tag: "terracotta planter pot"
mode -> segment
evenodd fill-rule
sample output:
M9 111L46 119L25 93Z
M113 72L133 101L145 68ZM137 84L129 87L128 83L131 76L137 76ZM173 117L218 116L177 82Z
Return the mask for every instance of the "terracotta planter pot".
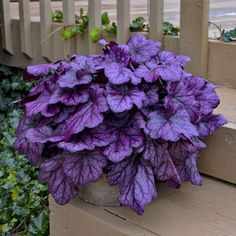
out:
M119 206L118 198L119 196L119 187L117 186L109 186L108 184L105 176L103 176L100 180L94 183L91 183L87 185L82 187L80 190L79 197L83 200L92 204L104 206Z

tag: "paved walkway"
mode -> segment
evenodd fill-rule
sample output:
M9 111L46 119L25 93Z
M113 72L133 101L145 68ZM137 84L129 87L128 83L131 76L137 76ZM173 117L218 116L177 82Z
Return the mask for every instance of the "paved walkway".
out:
M209 17L210 21L222 26L222 28L231 29L236 27L236 0L210 0L210 15ZM164 20L172 22L173 24L177 26L179 25L180 5L180 0L164 0L165 5L164 6ZM131 0L131 13L132 11L131 18L133 19L139 16L143 16L148 20L147 11L147 0ZM112 20L116 21L116 0L102 0L103 5L102 6L102 10L108 12ZM39 2L31 2L31 17L33 21L39 21ZM19 18L18 3L11 3L11 14L12 18ZM79 10L81 7L87 9L87 1L83 0L76 0L75 5L76 13L79 13ZM62 2L53 2L52 5L53 9L62 9ZM214 27L210 27L210 36L212 37L216 31Z

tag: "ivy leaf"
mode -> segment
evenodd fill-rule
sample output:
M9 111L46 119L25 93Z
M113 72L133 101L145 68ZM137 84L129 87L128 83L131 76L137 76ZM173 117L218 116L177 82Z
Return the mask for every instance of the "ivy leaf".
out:
M90 39L93 43L97 42L100 38L100 36L101 30L98 28L93 28L91 32L90 33Z
M62 38L62 39L67 40L73 37L73 33L70 28L66 27L65 28L61 30L60 34Z
M110 24L110 20L107 12L103 12L101 17L102 19L102 25L109 25Z
M33 235L46 235L46 234L48 230L47 221L48 223L48 215L46 211L47 210L43 210L40 214L33 218L32 222L30 223L28 232L32 234Z

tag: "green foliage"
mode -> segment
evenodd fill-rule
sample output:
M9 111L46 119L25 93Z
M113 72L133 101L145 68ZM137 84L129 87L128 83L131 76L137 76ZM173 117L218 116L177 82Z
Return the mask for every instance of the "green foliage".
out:
M75 24L73 25L64 26L60 33L62 39L67 40L78 35L82 35L88 27L88 16L85 12L84 14L84 11L81 7L80 12L80 14L79 15L75 15ZM57 22L63 22L63 12L61 11L52 11L52 21Z
M209 22L209 26L212 25L218 30L220 36L216 38L219 40L225 42L232 42L236 41L236 26L234 29L227 31L224 29L222 30L221 26L213 22Z
M164 35L178 36L180 32L180 29L178 27L174 27L174 25L172 23L168 22L163 22L163 29Z
M58 22L59 23L63 22L63 12L60 10L54 10L56 11L51 10L51 18L53 22Z
M80 11L80 15L75 15L75 25L72 25L64 26L60 33L62 38L62 39L67 40L77 35L82 35L88 27L88 23L89 19L87 14L85 14L83 9L81 7ZM109 16L107 12L103 12L101 16L102 29L96 28L92 29L90 33L89 32L90 38L90 40L95 43L96 42L100 39L105 37L106 36L102 33L105 32L111 34L116 35L117 31L117 25L115 22L111 22ZM130 25L130 31L133 32L148 32L149 30L149 26L145 19L143 19L145 18L140 16L133 20L131 24ZM180 31L179 27L175 27L169 22L163 22L163 31L164 35L170 35L175 36L179 35ZM63 12L60 10L55 10L57 11L52 11L51 17L54 22L58 22L62 23L63 21Z
M90 33L90 39L94 44L96 42L101 38L100 35L101 32L99 28L93 28L91 32Z
M227 42L229 42L236 41L236 26L234 29L227 31L223 29L221 33L221 35L219 39L222 41Z
M0 119L1 123L0 130L0 235L6 236L10 235L25 236L31 235L44 236L48 235L48 218L47 195L48 193L46 187L37 181L37 168L32 167L24 156L20 155L14 151L12 145L15 139L15 130L22 114L20 110L16 108L16 105L11 105L10 103L24 95L31 85L24 83L20 75L22 72L16 69L12 69L0 65Z
M133 32L147 32L148 30L148 26L145 22L145 19L142 17L136 17L138 18L134 19L130 25L130 31Z
M103 12L101 16L102 21L102 25L109 25L110 24L110 20L107 12Z

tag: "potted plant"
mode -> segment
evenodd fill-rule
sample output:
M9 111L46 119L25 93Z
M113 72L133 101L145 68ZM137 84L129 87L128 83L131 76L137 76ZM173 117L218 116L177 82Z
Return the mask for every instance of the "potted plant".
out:
M219 103L219 99L215 91L215 86L198 76L194 76L183 70L185 64L189 61L188 57L160 50L160 43L149 40L140 34L135 34L126 44L106 43L102 55L82 56L75 55L68 59L64 59L55 63L29 66L24 70L24 77L26 81L38 80L37 84L21 102L24 107L25 112L17 130L17 138L14 146L20 152L26 155L32 165L38 165L40 169L39 180L46 183L55 200L59 204L65 204L78 195L82 187L83 198L89 198L88 193L96 200L96 194L91 189L87 190L82 186L96 186L95 182L99 180L99 186L104 186L101 177L111 186L118 186L120 192L118 197L117 188L113 188L115 192L115 198L120 205L129 207L139 214L143 213L145 205L149 204L157 195L156 182L164 182L173 188L179 188L182 181L188 181L196 185L201 185L201 178L196 166L199 150L206 147L202 140L226 122L222 115L216 115L212 113ZM108 204L115 200L108 199ZM108 191L104 188L104 194Z

